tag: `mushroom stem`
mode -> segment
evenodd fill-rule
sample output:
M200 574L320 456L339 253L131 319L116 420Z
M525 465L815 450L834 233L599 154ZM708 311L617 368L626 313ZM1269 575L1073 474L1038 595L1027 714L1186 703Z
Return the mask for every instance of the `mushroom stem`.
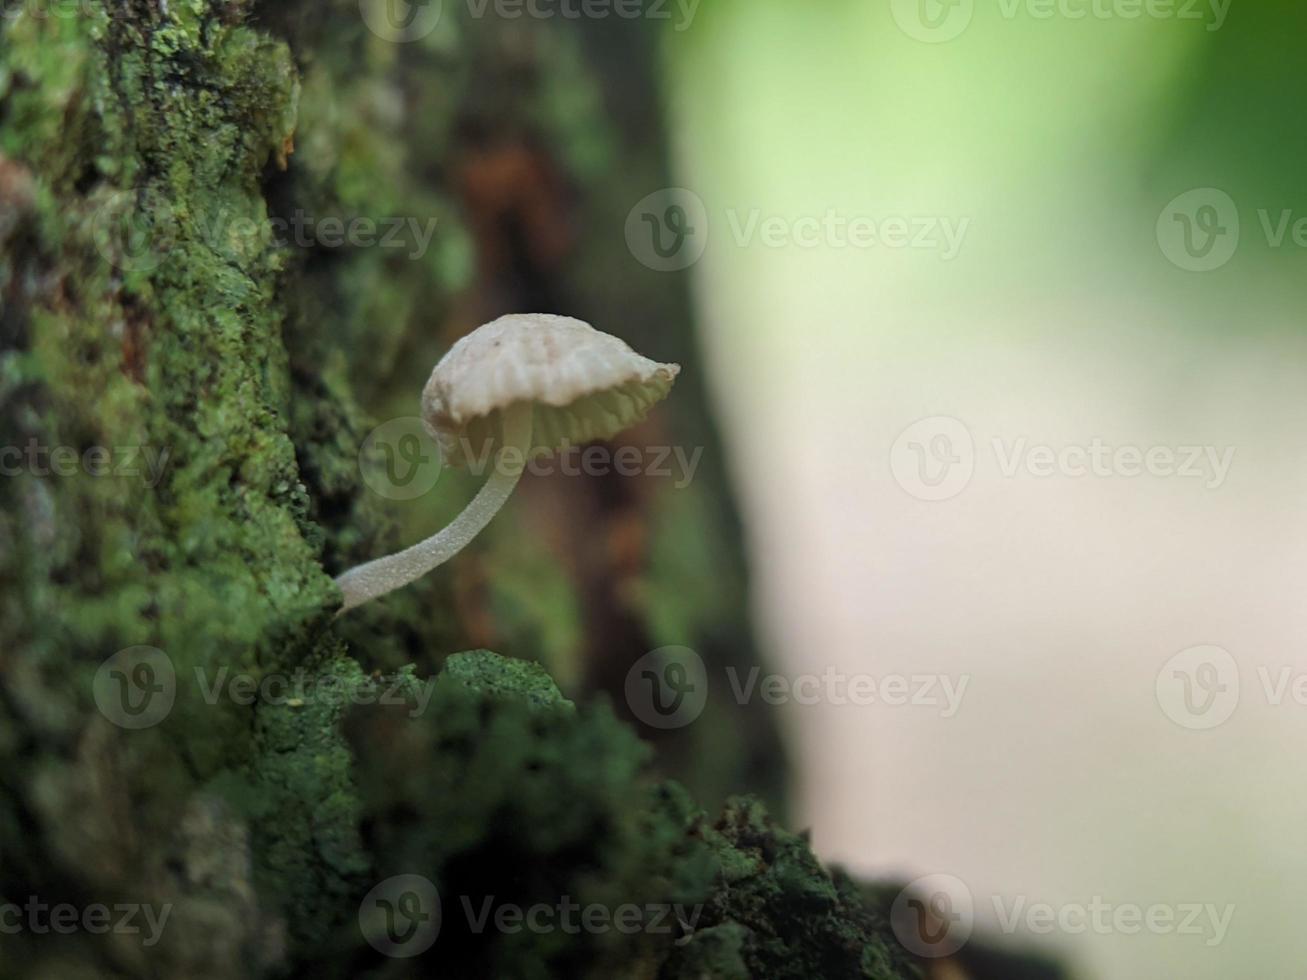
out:
M450 559L470 543L502 507L518 483L531 445L532 433L532 405L521 401L508 407L502 413L502 446L493 465L490 477L466 508L448 525L431 537L402 551L350 569L335 580L344 597L344 603L337 616L370 600L407 585Z

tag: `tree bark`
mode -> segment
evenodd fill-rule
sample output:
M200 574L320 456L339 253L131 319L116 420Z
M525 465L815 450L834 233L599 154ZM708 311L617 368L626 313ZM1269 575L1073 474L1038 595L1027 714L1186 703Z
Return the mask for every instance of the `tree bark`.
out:
M578 711L530 661L542 662L578 698L606 692L624 720L638 724L623 693L630 664L659 645L692 646L712 670L756 665L738 523L706 406L684 285L634 263L620 245L626 209L667 183L649 35L626 23L574 25L472 17L448 3L437 28L414 43L394 44L368 29L369 0L252 4L243 0L8 5L0 69L0 397L5 473L0 483L0 908L15 912L0 927L0 975L42 977L450 976L905 976L912 972L879 913L746 799L708 820L669 774L715 811L729 791L750 790L781 806L784 768L771 717L733 704L720 684L695 725L640 728L658 747L652 755L602 703ZM615 477L537 480L455 565L337 622L333 574L415 539L465 502L473 484L444 473L428 513L402 509L366 487L367 437L380 420L414 415L424 374L453 339L490 315L529 308L576 314L687 370L665 410L633 436L634 444L703 447L703 463L688 486ZM532 905L561 895L598 906L679 904L703 914L667 933L472 931L460 898ZM368 897L402 874L429 880L445 902L440 939L420 960L390 957L369 932ZM405 249L339 243L342 225L410 218ZM74 928L42 930L56 906L77 910ZM513 660L449 650L493 645ZM104 906L115 927L80 917ZM133 907L137 928L115 925Z

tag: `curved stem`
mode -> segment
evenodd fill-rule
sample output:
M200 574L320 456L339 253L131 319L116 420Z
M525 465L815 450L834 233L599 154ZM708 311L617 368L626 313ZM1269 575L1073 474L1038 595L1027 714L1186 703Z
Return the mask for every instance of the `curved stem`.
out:
M422 542L392 555L363 564L347 571L335 580L344 597L344 603L337 616L363 603L406 585L447 561L468 545L490 521L506 501L519 481L531 445L532 429L532 406L528 403L518 403L505 410L502 419L502 446L493 465L490 477L466 508L445 528Z

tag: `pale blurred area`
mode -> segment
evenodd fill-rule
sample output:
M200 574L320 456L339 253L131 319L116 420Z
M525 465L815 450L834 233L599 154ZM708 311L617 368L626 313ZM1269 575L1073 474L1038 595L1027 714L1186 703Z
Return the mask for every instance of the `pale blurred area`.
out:
M795 758L797 815L823 856L876 876L956 875L973 893L977 928L994 934L1015 903L1234 906L1220 943L1203 920L1203 934L1016 932L1005 941L1058 954L1081 978L1296 978L1305 960L1307 705L1271 703L1257 670L1307 672L1307 328L1307 247L1269 247L1257 210L1304 218L1301 61L1285 54L1304 37L1296 6L1263 3L1255 24L1233 9L1221 28L1175 19L1038 20L978 2L967 30L948 43L921 43L898 28L888 0L813 5L752 0L703 6L692 31L666 36L679 180L703 199L711 222L707 253L693 269L710 372L750 530L756 608L774 664L784 672L969 676L956 716L930 706L790 706L784 715ZM1221 485L1175 476L1004 476L993 443L1024 440L1030 445L1232 446L1235 460ZM740 244L732 228L756 209L766 215L942 216L970 221L955 259L938 249ZM908 425L934 415L960 419L975 442L975 476L957 496L928 503L906 492L890 471L891 446ZM1221 645L1238 661L1241 696L1232 718L1209 731L1179 725L1158 706L1157 676L1172 655L1197 644ZM1174 196L1201 186L1223 189L1238 205L1243 237L1231 261L1210 272L1182 271L1158 247L1158 219Z

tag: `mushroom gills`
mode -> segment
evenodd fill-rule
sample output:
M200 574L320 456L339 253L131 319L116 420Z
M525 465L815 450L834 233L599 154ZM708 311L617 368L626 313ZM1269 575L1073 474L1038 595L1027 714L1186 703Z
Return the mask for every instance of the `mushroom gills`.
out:
M553 406L537 403L531 405L533 420L530 456L534 458L573 446L606 439L645 419L652 408L663 396L649 384L633 381L620 388L588 395L563 406ZM501 418L505 410L498 410L469 422L457 441L456 451L448 454L453 459L476 468L486 465L500 446Z

